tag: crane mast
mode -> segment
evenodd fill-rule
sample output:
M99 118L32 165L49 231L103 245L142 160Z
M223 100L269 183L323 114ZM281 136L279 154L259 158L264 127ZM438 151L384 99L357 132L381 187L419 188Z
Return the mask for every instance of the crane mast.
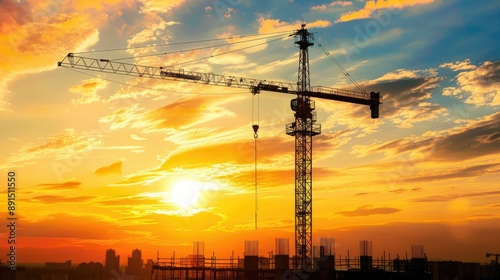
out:
M299 48L299 56L298 79L297 83L282 82L256 79L190 71L168 67L158 67L139 65L114 61L107 59L100 59L77 56L72 53L68 54L62 61L58 62L58 66L69 68L139 77L195 83L210 85L248 88L254 95L264 91L268 91L297 95L290 103L291 108L294 112L295 121L286 125L286 134L295 137L295 251L296 259L294 269L305 270L312 269L312 137L321 133L321 125L316 123L315 101L311 97L345 102L370 106L371 118L379 118L379 106L382 100L379 92L370 92L370 93L310 85L309 60L308 48L314 45L314 36L302 24L301 29L297 30L291 35L295 37L295 43Z
M297 98L291 101L291 108L295 113L295 122L286 125L286 131L287 134L295 137L295 238L296 268L302 270L310 269L312 265L312 137L321 133L321 126L316 124L315 104L307 93L310 91L310 80L308 48L314 44L313 34L308 32L303 23L301 29L295 33L295 43L299 48L299 57Z

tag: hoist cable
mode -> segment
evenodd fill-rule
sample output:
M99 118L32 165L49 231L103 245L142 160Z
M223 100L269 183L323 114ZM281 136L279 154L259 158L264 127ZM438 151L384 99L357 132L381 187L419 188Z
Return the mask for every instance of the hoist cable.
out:
M257 231L258 203L258 175L257 170L258 172L257 155L257 143L259 124L260 119L259 115L260 105L260 98L258 94L259 93L255 93L253 94L252 95L252 126L254 133L254 170L255 196L254 201L255 199L255 228ZM255 107L255 104L255 98L257 98L257 103ZM255 122L255 121L255 116L256 114L257 122ZM257 95L257 97L254 96ZM254 108L257 107L257 109Z
M255 158L255 168L254 172L255 176L255 215L255 228L257 231L257 224L258 206L258 190L257 186L258 186L257 167L257 138L254 138L254 144L255 152L254 150Z

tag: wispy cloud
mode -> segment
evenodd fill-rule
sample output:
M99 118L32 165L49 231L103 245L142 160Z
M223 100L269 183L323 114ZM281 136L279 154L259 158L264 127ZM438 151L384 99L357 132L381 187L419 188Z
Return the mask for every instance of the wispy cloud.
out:
M417 187L409 189L401 188L393 190L390 190L388 191L396 194L399 194L407 192L417 192L422 191L422 188L420 187Z
M97 78L92 78L90 79L84 80L79 84L71 87L69 90L81 96L80 98L74 100L75 103L86 104L99 101L100 97L96 92L100 90L105 89L107 84L106 80L101 79Z
M166 13L177 7L181 6L185 1L186 0L166 0L168 1L160 0L140 0L140 3L141 1L143 5L141 8L141 12L144 13Z
M454 71L460 71L469 70L473 70L477 68L478 67L472 64L470 59L468 58L463 61L457 61L454 63L444 63L439 65L440 68L448 68Z
M24 227L25 231L24 236L29 237L63 238L80 239L97 239L97 240L110 238L110 240L119 236L125 237L116 231L116 225L95 215L74 213L54 213L35 221L24 221ZM91 227L82 226L83 225L90 224L99 225L99 230L98 231Z
M130 37L127 42L129 47L139 46L143 46L149 43L155 43L159 42L166 43L170 39L170 35L166 29L169 26L181 24L179 22L171 21L166 22L163 18L156 14L147 14L144 19L143 26L144 24L145 28L139 31ZM144 55L144 51L154 52L158 50L152 48L147 49L139 50L129 50L129 52L139 55L139 54Z
M239 164L248 164L254 162L254 147L252 142L240 140L235 142L208 143L195 147L191 147L181 148L173 152L166 157L160 168L163 170L169 170L178 167L191 167L208 166L216 164L228 163ZM269 160L274 157L278 157L284 154L289 154L292 142L288 139L283 137L275 137L277 138L259 139L259 146L266 147L258 152L260 156Z
M377 11L391 9L401 9L416 6L430 4L434 2L434 0L417 0L413 1L395 0L370 0L365 3L365 6L361 9L356 11L352 11L344 14L335 22L344 22L361 19L370 18L375 16Z
M57 183L47 183L36 185L45 187L44 190L63 190L76 189L80 187L81 183L82 182L72 181L67 181L69 182Z
M234 97L226 96L200 96L202 95L180 100L149 112L145 114L143 124L138 124L148 130L177 129L187 128L202 123L208 122L221 117L233 117L235 114L220 105L228 102L234 100Z
M111 163L110 165L100 167L95 170L94 169L94 174L101 176L115 174L121 174L122 170L122 161L118 161L118 162Z
M78 196L70 197L66 196L50 195L46 195L42 196L36 196L29 199L29 201L48 204L70 203L82 203L90 201L96 197L94 196Z
M153 208L160 204L163 208L165 205L163 198L166 195L158 193L155 195L145 194L137 195L123 196L101 197L96 203L112 207L125 207L123 206L140 207L147 206Z
M43 139L44 143L28 144L20 148L19 153L6 159L6 165L16 166L25 163L32 164L37 158L46 157L54 157L57 159L65 159L72 156L90 151L101 145L101 139L85 134L79 134L73 129L66 129L61 132L45 139Z
M410 182L420 182L425 181L444 180L451 179L455 180L463 178L477 177L483 175L500 173L500 163L494 163L492 164L482 164L465 167L453 169L442 169L436 174L435 172L431 172L419 177L413 178L407 178L406 180Z
M4 55L0 63L0 68L4 74L0 78L0 110L9 110L5 97L8 92L8 83L13 79L22 75L42 72L56 67L54 60L70 50L79 51L84 50L98 41L99 32L96 28L97 24L88 14L82 13L68 14L70 13L54 13L54 8L60 8L59 4L55 2L56 7L45 7L43 3L7 0L2 2L2 12L8 16L0 18L1 35L3 39L0 45L0 52ZM24 59L15 59L20 57Z
M475 120L461 126L437 132L425 133L419 136L413 136L389 141L382 143L377 143L369 145L359 145L354 147L354 152L360 155L366 155L376 152L383 152L389 155L398 155L404 153L409 152L423 156L428 160L435 161L455 162L493 154L500 149L500 145L498 129L500 125L500 113L497 113Z
M366 216L384 214L390 214L395 213L401 211L401 209L394 208L388 207L383 207L373 208L372 205L366 205L359 207L354 210L350 211L345 211L335 212L343 216L349 217Z
M334 1L328 4L316 5L311 7L311 10L322 11L328 10L326 9L329 7L345 7L352 6L352 1Z
M447 136L441 137L436 137L435 145L430 156L433 160L443 161L460 160L475 158L487 155L495 155L500 149L500 133L497 128L500 127L500 113L495 113L469 122L469 123L455 129L448 130Z
M149 170L144 170L146 171L141 171L137 173L125 176L126 177L122 180L111 185L114 186L124 186L145 185L149 185L161 179L165 176L165 172L161 171Z
M292 23L281 21L278 19L274 19L259 17L257 21L258 21L259 25L259 33L267 33L285 31L292 31L299 29L303 21L298 20ZM307 28L322 28L330 26L331 22L327 20L317 20L313 22L307 23Z
M440 195L432 196L417 198L412 201L416 202L437 202L448 201L461 198L486 197L484 196L496 196L500 195L500 189L495 191L474 192L472 193L460 193L445 195Z

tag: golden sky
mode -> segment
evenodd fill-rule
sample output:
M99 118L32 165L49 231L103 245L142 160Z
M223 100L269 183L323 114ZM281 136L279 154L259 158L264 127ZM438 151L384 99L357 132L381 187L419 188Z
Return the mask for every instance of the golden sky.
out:
M500 64L498 60L498 1L453 1L429 0L407 1L271 1L265 4L256 1L112 0L87 1L65 0L0 0L0 54L0 177L4 183L9 171L17 172L17 259L19 263L71 260L75 262L104 261L105 249L114 248L124 261L135 248L141 249L144 259L166 256L191 254L193 241L205 241L205 256L229 257L232 253L243 257L244 240L259 240L259 254L266 256L274 247L274 238L288 238L293 252L294 218L294 139L285 134L285 125L295 120L289 106L291 95L265 92L254 98L247 88L213 86L57 68L58 64L68 53L153 66L169 66L207 73L296 83L299 55L291 37L269 37L277 32L294 32L303 20L318 41L310 50L311 85L356 89L317 44L325 48L366 91L380 91L383 96L379 119L370 119L369 107L315 98L322 134L313 139L313 243L318 246L320 237L336 238L335 253L357 255L359 240L373 240L373 256L404 254L414 245L423 244L428 258L485 262L486 251L500 252L500 112ZM252 127L258 102L260 130L257 145L258 229L254 229L255 195L255 146ZM7 221L7 183L1 189L2 221ZM6 228L0 231L0 257L8 252Z

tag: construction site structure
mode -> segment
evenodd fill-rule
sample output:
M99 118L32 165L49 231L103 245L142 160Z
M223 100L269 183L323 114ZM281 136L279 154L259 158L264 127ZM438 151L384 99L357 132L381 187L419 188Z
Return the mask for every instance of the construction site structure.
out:
M335 253L335 242L333 238L320 238L320 246L315 246L310 270L299 270L294 267L295 257L290 257L288 250L289 239L285 238L276 238L274 251L269 252L265 257L259 253L259 242L255 240L245 240L244 258L232 256L226 259L215 257L215 254L210 257L205 257L203 253L195 249L200 247L200 241L193 243L193 254L183 258L162 258L158 256L157 260L153 265L151 279L156 280L199 280L268 280L291 279L325 280L334 279L392 279L423 280L432 279L427 270L427 259L414 257L410 259L402 259L398 257L391 259L390 255L374 258L366 246L371 246L372 242L364 240L360 241L360 251L358 256L342 256Z
M212 85L249 88L252 94L257 94L263 91L277 92L297 95L290 104L294 113L295 121L286 125L286 134L290 135L295 137L295 260L294 267L299 270L311 270L313 260L312 253L312 137L321 133L321 126L316 121L315 103L311 97L345 102L370 106L372 118L379 118L379 106L382 100L380 93L376 92L355 91L310 85L309 57L308 48L314 45L314 36L302 24L301 28L290 35L295 37L295 43L299 48L298 83L293 83L272 81L189 71L181 69L176 70L166 67L145 66L120 62L107 59L100 59L77 56L70 52L57 66L61 67L148 78L179 81Z
M486 253L486 257L488 258L491 257L495 257L495 259L494 264L499 265L499 260L500 254L494 253Z

